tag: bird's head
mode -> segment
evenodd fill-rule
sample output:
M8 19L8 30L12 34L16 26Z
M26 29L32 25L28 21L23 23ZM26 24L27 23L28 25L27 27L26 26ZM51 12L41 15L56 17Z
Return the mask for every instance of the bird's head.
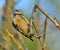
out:
M23 13L22 12L18 10L14 10L13 15L12 22L13 20L14 24L20 24L20 22L21 22L23 18L22 19Z
M17 15L22 15L22 12L18 10L15 10L14 12L14 16Z

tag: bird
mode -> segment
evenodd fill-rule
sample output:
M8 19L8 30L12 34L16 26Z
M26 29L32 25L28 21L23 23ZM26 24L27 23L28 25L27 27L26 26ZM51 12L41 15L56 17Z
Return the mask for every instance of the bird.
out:
M33 41L33 37L32 39L33 34L30 34L30 23L29 22L25 17L21 11L17 10L16 9L13 13L12 24L15 29L23 35Z

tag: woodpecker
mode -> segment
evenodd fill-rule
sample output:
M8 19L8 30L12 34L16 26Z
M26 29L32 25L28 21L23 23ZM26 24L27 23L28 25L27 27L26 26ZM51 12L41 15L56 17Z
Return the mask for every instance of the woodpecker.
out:
M32 39L33 33L31 36L29 26L29 22L24 16L22 12L18 10L15 10L13 14L12 23L13 27L19 32L26 37L33 41L33 37Z

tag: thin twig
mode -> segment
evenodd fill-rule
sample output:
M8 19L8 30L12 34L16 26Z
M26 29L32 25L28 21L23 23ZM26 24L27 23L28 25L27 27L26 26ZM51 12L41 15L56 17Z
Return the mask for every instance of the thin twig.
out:
M31 36L33 34L32 27L33 18L31 18L30 21L30 30Z
M42 50L45 50L46 44L45 45L46 34L47 22L47 18L46 16L44 27L44 32L43 37L42 46Z
M42 49L42 43L40 38L42 37L40 35L36 35L39 37L37 37L41 46ZM38 34L38 32L34 23L35 22L32 23L37 34Z
M32 23L36 32L37 34L38 32L35 26L34 22Z
M56 27L60 30L60 24L57 20L53 18L43 9L37 5L34 6L38 9L48 18L54 23Z
M35 11L36 13L36 7L34 7L32 11L32 15L31 16L32 20L33 20L34 20L34 16L33 18ZM34 26L34 22L32 21L32 23L37 34L38 34L38 32L35 25ZM40 43L42 49L42 42L41 44L40 34L38 39Z

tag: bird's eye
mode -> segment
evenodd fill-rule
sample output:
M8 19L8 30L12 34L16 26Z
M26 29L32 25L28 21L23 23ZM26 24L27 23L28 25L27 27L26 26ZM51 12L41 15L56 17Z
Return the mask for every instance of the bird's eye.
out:
M16 16L16 14L12 14L15 16Z

